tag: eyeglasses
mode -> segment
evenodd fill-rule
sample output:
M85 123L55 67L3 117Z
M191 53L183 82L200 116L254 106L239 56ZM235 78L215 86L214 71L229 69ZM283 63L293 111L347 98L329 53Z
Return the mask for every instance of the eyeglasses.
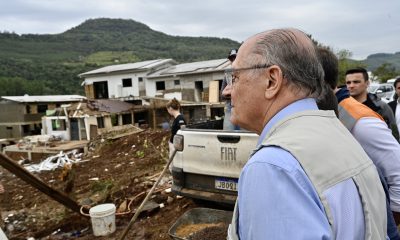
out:
M237 75L239 71L250 70L267 68L272 66L272 64L265 64L263 65L258 65L251 67L244 68L240 68L234 69L235 68L227 69L226 69L224 73L227 85L233 85L239 78Z

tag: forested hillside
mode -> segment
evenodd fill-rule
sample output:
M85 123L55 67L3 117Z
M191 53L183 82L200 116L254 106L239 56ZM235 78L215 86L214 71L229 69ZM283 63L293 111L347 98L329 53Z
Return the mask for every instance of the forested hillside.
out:
M191 37L171 36L151 29L146 25L132 20L99 18L88 20L78 26L59 34L26 34L20 35L6 32L0 33L0 96L29 94L30 95L55 94L83 94L82 80L76 76L80 73L107 65L141 61L160 58L172 58L178 62L189 62L222 58L226 57L228 51L239 46L238 42L226 38L204 37ZM369 70L374 70L384 63L389 64L383 69L394 67L400 72L400 53L394 54L373 54L360 64L367 66Z
M132 20L114 19L102 19L90 19L80 25L60 34L48 34L44 35L30 34L19 35L12 33L0 33L0 96L9 95L22 95L26 93L31 95L42 94L82 94L84 89L80 86L81 80L76 76L80 73L106 65L140 61L161 58L172 58L179 62L188 62L221 58L226 56L229 49L238 47L240 43L227 39L208 37L189 37L171 36L151 29L145 25Z
M381 53L373 54L368 56L364 61L371 70L374 70L380 66L384 63L390 64L395 67L399 72L400 70L400 52L397 52L393 54Z

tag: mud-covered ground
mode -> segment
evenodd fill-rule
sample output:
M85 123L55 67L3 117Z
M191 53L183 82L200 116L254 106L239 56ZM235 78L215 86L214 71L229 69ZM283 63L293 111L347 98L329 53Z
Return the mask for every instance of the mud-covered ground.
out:
M73 166L71 170L61 168L53 171L45 171L34 174L54 188L67 194L81 205L88 205L93 206L103 203L114 203L120 213L116 217L116 231L111 235L104 237L94 237L89 218L73 212L0 167L0 180L6 191L0 195L0 208L3 221L2 226L9 239L118 239L126 228L133 214L134 209L138 207L152 186L164 167L168 157L168 142L169 132L147 129L146 130L113 140L110 135L100 136L89 144L89 153L83 156L81 161ZM126 239L171 239L168 232L173 223L185 212L199 205L195 203L190 199L178 197L168 191L171 186L171 177L168 172L163 178L150 200L153 205L150 209L141 213L138 219L131 227Z

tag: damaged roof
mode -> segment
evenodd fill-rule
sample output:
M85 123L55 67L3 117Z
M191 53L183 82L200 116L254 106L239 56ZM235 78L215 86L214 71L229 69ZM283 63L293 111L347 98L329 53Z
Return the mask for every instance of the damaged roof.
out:
M132 63L113 65L108 66L97 69L83 73L82 73L77 76L84 77L89 75L102 74L115 72L126 71L146 71L146 70L154 68L167 63L174 63L174 59L157 59L155 60L151 60L133 63Z
M219 59L204 61L180 64L168 67L168 68L149 74L148 78L152 78L170 76L179 75L192 74L208 72L224 71L226 69L230 67L230 63L228 59L224 58L225 59Z
M77 102L86 99L86 97L78 95L46 95L34 96L30 96L26 94L27 95L21 96L3 96L0 98L11 101L24 103L41 102L45 103L54 102Z
M101 99L97 99L95 100L87 100L86 102L73 104L69 109L70 111L69 115L71 116L78 117L84 115L99 115L102 113L110 113L108 114L119 113L128 112L138 107L133 104L117 100ZM139 106L142 108L144 106Z
M98 99L96 100L91 100L87 101L87 104L88 108L102 112L115 113L124 112L132 110L135 106L133 104L117 100L102 99Z

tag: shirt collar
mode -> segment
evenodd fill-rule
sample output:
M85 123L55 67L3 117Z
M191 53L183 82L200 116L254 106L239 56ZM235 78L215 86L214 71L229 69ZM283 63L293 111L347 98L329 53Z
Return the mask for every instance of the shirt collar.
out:
M288 116L298 112L309 110L317 110L318 108L316 102L314 98L305 98L307 99L303 99L295 101L279 111L265 126L258 140L257 146L259 146L262 142L269 131L277 122Z

